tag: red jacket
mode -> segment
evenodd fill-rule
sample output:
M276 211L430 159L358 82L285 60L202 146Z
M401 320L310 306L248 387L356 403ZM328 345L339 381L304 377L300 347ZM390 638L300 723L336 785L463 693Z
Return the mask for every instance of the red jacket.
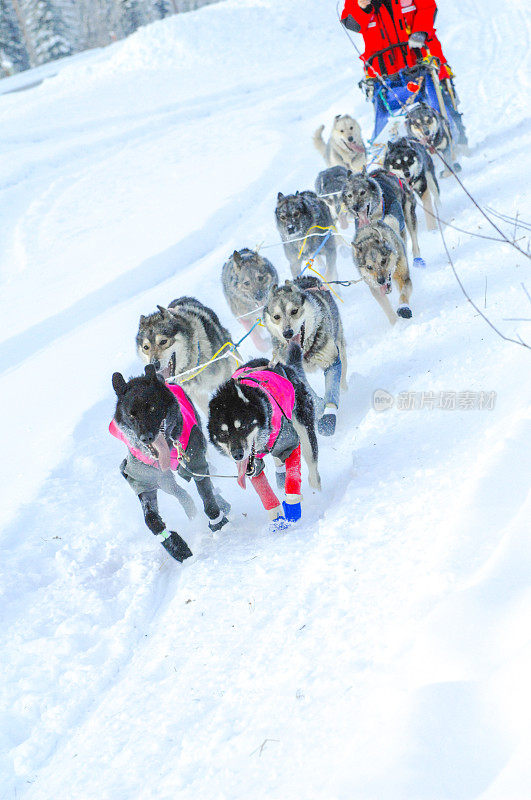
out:
M410 34L417 32L427 33L426 47L421 50L423 56L431 54L441 62L439 77L443 79L449 76L445 58L435 32L434 23L437 7L435 0L375 0L367 10L361 9L357 0L346 0L341 19L347 28L362 33L364 40L365 50L361 57L365 64L366 73L368 77L374 76L374 72L381 74L392 74L407 66L413 66L416 62L416 55L407 45ZM395 44L403 45L386 52L380 52ZM390 6L392 14L388 11Z

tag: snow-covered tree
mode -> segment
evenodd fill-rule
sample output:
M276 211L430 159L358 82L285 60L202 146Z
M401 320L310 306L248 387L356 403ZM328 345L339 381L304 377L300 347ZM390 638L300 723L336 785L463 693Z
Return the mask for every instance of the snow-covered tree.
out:
M149 11L146 3L141 0L122 0L123 26L125 35L132 33L145 24L151 21Z
M157 18L164 18L174 13L174 9L171 0L153 0L152 7L154 11Z
M0 0L0 76L21 70L89 48L105 46L134 32L141 26L177 13L189 11L217 0Z
M112 42L122 38L126 35L122 25L123 13L120 0L72 0L76 16L74 25L75 29L75 38L78 50L85 50L91 48L105 46Z
M28 54L15 10L10 0L0 0L0 76L4 76L30 68L30 62Z
M19 5L25 18L26 35L30 38L33 51L35 64L39 64L69 55L74 51L68 38L67 29L59 8L50 0L19 0Z

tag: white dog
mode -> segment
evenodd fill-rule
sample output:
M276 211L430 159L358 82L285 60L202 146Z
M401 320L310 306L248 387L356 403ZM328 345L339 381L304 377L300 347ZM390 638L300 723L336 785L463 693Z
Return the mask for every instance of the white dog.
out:
M366 150L364 145L360 126L354 118L348 115L337 115L334 120L329 140L326 144L322 136L325 125L321 125L315 132L313 138L314 144L325 160L328 167L342 165L350 169L354 172L359 172L367 162Z

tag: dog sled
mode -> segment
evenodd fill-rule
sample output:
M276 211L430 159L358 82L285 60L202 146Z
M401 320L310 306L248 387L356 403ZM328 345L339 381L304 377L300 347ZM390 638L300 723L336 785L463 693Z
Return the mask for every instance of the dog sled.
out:
M406 67L391 75L366 77L359 84L369 101L373 104L375 116L373 135L368 144L377 152L383 149L388 140L401 134L406 115L417 103L424 102L440 113L448 122L453 140L458 142L459 130L456 123L457 113L457 98L451 78L445 79L443 83L438 79L439 63L436 58L431 57L412 67ZM389 50L402 47L402 45L393 45L375 54L368 61L369 71L373 61Z

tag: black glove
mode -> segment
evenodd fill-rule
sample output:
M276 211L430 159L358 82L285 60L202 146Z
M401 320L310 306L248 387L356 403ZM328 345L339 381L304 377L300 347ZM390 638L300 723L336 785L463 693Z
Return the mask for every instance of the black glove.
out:
M346 18L341 19L341 23L342 23L344 27L351 31L359 33L361 31L361 27L357 21L349 13Z
M424 47L426 42L427 34L424 32L419 31L411 34L408 41L408 45L410 49L420 49Z

